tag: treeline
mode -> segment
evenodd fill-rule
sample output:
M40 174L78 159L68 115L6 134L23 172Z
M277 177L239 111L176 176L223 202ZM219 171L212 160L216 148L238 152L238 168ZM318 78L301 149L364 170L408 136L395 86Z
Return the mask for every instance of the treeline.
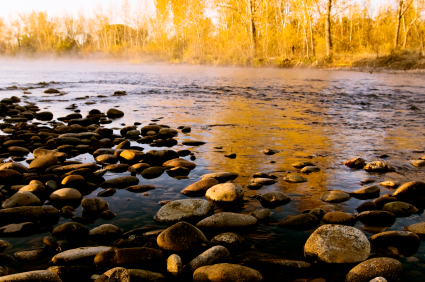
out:
M425 0L399 0L381 1L385 4L374 4L369 0L154 0L154 8L146 1L139 1L137 5L132 5L126 0L118 6L106 8L99 7L88 16L80 12L77 17L65 14L60 17L50 17L44 12L34 12L27 14L18 14L9 19L0 19L0 53L7 55L69 54L84 57L96 56L137 61L158 60L172 62L242 65L267 65L290 66L304 64L311 65L324 64L336 58L359 58L363 56L382 56L402 50L408 50L424 56L425 22L423 16L425 5Z

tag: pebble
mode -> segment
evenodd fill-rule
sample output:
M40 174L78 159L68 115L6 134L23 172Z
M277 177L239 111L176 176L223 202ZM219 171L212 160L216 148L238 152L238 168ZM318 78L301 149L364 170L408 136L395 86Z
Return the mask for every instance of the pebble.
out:
M182 274L183 270L183 263L180 257L176 254L171 254L167 259L167 272L174 276L179 276Z
M393 214L397 217L406 217L411 215L417 212L418 210L416 207L408 203L398 201L394 201L386 204L381 208L385 211L391 212Z
M351 159L344 162L343 161L343 165L345 165L351 168L356 168L360 169L364 167L366 163L367 162L363 159L359 157L358 157Z

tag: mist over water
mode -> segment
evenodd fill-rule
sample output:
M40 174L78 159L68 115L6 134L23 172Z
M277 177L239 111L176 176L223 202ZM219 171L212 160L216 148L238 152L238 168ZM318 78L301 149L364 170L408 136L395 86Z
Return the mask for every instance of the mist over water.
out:
M339 189L349 192L362 188L361 181L370 178L376 179L376 183L387 180L405 181L424 180L425 169L412 166L410 159L424 157L425 119L425 88L422 76L403 74L368 73L324 70L233 68L167 65L142 65L118 63L99 63L60 61L16 61L2 60L0 64L0 99L15 96L21 98L21 104L28 102L37 104L41 110L51 111L56 118L73 113L65 107L75 103L84 117L92 108L105 112L114 106L125 112L124 117L104 126L116 129L141 121L143 127L158 118L158 124L166 124L174 128L184 125L193 127L190 134L178 134L178 141L189 139L206 141L205 146L189 147L195 153L197 166L190 174L188 179L179 180L171 178L165 173L159 178L148 180L138 175L141 184L151 184L158 187L145 196L119 189L113 197L104 198L117 217L108 221L100 219L87 227L92 228L108 222L126 230L147 226L152 229L167 227L154 221L153 217L160 207L158 201L188 198L179 192L190 184L199 180L201 175L211 172L233 171L241 175L234 181L242 186L248 184L255 172L272 172L279 177L277 183L255 191L244 189L248 201L240 211L246 213L262 207L253 196L271 191L283 191L293 199L290 203L272 210L271 222L275 222L308 209L321 207L328 211L333 210L352 212L364 201L353 198L340 204L328 204L319 199L320 193L329 189ZM247 235L246 245L250 250L274 254L289 259L303 259L303 246L310 233L306 231L292 231L262 223L256 231ZM352 170L342 165L343 161L359 156L368 161L380 160L378 155L388 154L384 161L395 167L396 173L374 174L359 170ZM423 242L414 260L403 258L403 281L422 281L418 277L425 279L425 246ZM308 160L318 165L322 171L306 175L308 183L290 184L281 179L289 173L298 171L291 166L294 162ZM13 246L4 253L13 255L15 251L43 246L42 239L46 234L33 235L29 238L6 238ZM40 269L47 265L48 259L24 264L16 261L8 266L11 273ZM416 214L406 218L399 218L389 230L402 230L403 226L423 221L423 214ZM85 154L72 159L86 162L94 162L93 156ZM47 88L55 88L67 94L63 95L43 94ZM264 149L280 150L278 154L267 156L260 152ZM117 89L127 91L127 96L112 96ZM372 234L359 222L354 226L363 230L368 237ZM126 175L107 172L105 179ZM237 153L236 159L225 158L224 153ZM394 191L381 187L381 196ZM87 197L94 197L103 189L99 188ZM149 150L154 148L132 142ZM188 147L179 144L174 150ZM81 215L81 206L74 214ZM37 84L40 82L53 83L46 85ZM62 218L60 223L68 221Z

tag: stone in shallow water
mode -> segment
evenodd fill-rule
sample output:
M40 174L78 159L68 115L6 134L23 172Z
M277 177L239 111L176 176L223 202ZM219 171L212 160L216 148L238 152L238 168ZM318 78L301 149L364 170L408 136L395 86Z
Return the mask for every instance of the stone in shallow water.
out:
M319 172L321 169L319 167L315 166L305 166L307 167L303 167L300 172L305 173Z
M347 193L343 191L339 190L332 190L320 194L320 197L322 201L333 203L337 203L346 201L350 199L350 195Z
M390 212L378 210L373 210L371 211L364 211L357 215L356 219L366 225L371 226L391 226L394 224L396 217Z
M244 199L243 198L244 195L243 188L238 185L234 183L225 183L221 184L218 184L208 189L205 195L207 198L215 202L226 203L239 202Z
M230 254L228 250L223 246L215 246L211 248L202 253L189 262L186 267L192 271L194 271L199 268L206 265L211 265L219 263L224 263L229 261L230 259Z
M129 272L126 268L120 267L116 267L107 271L98 277L95 281L96 282L130 282L130 276Z
M306 182L309 180L304 177L299 175L293 174L288 174L287 176L283 178L285 181L293 183L299 183Z
M207 190L215 185L219 184L219 181L213 178L206 178L198 181L188 186L180 192L188 196L200 196L204 195Z
M385 204L382 209L385 211L391 212L393 214L397 217L406 217L411 215L412 214L417 212L418 210L416 207L408 203L397 201L396 201Z
M313 232L308 239L304 247L304 252L306 257L310 258L328 263L357 263L366 260L370 254L370 244L366 236L359 230L353 227L340 225L323 225Z
M296 168L301 168L299 169L309 166L314 166L316 165L311 162L307 161L303 161L301 162L297 162L291 165Z
M210 178L214 178L215 179L221 183L223 183L227 181L236 179L239 176L238 173L232 172L221 172L217 173L213 173L202 175L202 179Z
M227 231L240 231L254 227L257 223L258 220L254 217L249 215L235 213L229 212L222 212L213 215L204 219L197 223L197 227L203 230L220 231L226 232Z
M404 229L403 230L412 232L416 233L423 241L425 238L425 222L422 222L414 224L404 227Z
M380 161L375 161L365 165L363 169L370 172L391 172L395 171L395 168L389 165L384 162Z
M255 183L258 183L264 185L270 185L275 183L277 182L273 179L269 178L253 178L251 181Z
M62 282L58 275L50 271L46 270L39 270L35 271L32 271L15 274L0 277L0 282L17 282L27 281L48 282Z
M384 257L380 257L367 260L359 264L349 271L346 277L346 282L350 282L369 281L374 278L380 276L386 278L388 282L395 282L399 281L403 268L402 264L398 261L392 258Z
M403 184L398 188L396 190L393 194L393 198L394 197L401 199L406 198L413 198L419 196L425 196L425 182L419 181L412 181Z
M316 226L320 223L320 220L315 216L311 214L307 213L306 214L302 214L293 216L291 216L275 224L279 226L287 229L300 230L307 230L312 228Z
M41 205L41 202L39 198L32 193L27 191L19 191L3 202L2 207L2 208L7 209L5 208L10 208L22 206L36 206Z
M114 178L103 182L101 185L102 188L125 188L129 186L135 185L139 183L139 179L137 177L133 176L124 176L120 177Z
M220 264L209 265L201 267L196 270L193 275L193 282L225 282L244 281L257 282L263 279L261 273L253 269L248 267L235 264L223 263L218 263Z
M111 268L114 267L139 268L150 268L156 269L163 265L164 261L162 251L150 248L142 247L138 247L136 248L131 248L113 249L106 251L100 253L95 256L94 261L95 265L99 267Z
M108 244L112 242L119 238L123 233L122 229L112 224L104 224L90 230L89 233L89 239L95 242Z
M81 264L89 262L92 262L95 256L100 253L111 249L111 247L105 246L98 246L96 247L84 247L73 249L68 250L55 255L51 260L52 264L65 265L72 265Z
M53 192L50 196L50 200L55 201L67 201L78 200L82 198L82 196L80 192L76 189L72 188L63 188Z
M380 191L380 189L378 185L374 185L366 187L357 190L349 194L352 196L356 198L363 199L369 199L379 197Z
M280 191L272 191L274 192L269 192L258 196L259 199L261 204L265 207L275 207L279 206L284 205L290 202L291 200L287 195Z
M412 232L406 231L387 231L376 234L369 238L373 245L380 247L388 247L392 246L397 248L400 253L406 256L410 256L414 255L417 251L421 243L420 237L416 234Z
M225 232L227 233L221 233L213 237L210 242L213 245L219 245L223 246L227 248L236 248L240 246L241 246L244 241L244 237L243 237L238 234L230 232Z
M413 160L411 161L413 166L420 167L421 167L425 166L425 160L421 160L423 159L419 160Z
M351 168L359 168L359 169L364 167L366 162L365 161L364 159L357 157L352 159L351 159L344 162L343 161L343 165L345 165Z
M331 224L350 225L354 225L356 218L351 214L339 211L332 211L334 212L329 212L324 215L322 219L323 222L327 224Z
M255 210L250 214L259 220L264 220L270 218L271 214L271 211L268 209L262 209L258 210Z
M186 222L178 222L165 230L158 236L157 241L158 246L165 250L176 251L183 251L197 249L208 245L208 241L204 234L196 227Z
M170 202L165 205L159 210L155 216L155 220L162 222L169 223L173 223L179 221L198 221L204 218L213 213L214 208L212 204L206 200L198 199L186 199L182 200L178 200Z

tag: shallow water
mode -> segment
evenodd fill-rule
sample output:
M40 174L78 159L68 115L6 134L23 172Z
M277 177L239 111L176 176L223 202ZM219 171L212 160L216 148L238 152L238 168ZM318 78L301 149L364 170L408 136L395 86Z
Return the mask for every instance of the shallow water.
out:
M0 66L0 98L19 96L23 104L27 101L54 113L55 118L72 113L66 107L75 103L83 116L96 107L103 112L117 105L126 115L105 126L118 129L124 125L132 125L136 121L146 125L153 119L159 119L158 123L176 128L181 125L192 126L192 133L178 135L179 144L186 139L206 141L205 145L197 147L178 145L174 149L188 148L195 153L197 166L190 174L190 179L176 180L165 173L157 179L147 180L138 175L141 184L151 184L157 187L146 196L121 190L111 197L104 198L117 217L109 221L100 219L87 227L92 228L105 223L115 224L126 231L144 226L153 230L164 227L152 218L160 208L159 201L187 198L179 192L188 185L199 180L201 175L211 172L230 171L239 173L236 183L246 186L255 172L272 172L279 176L278 182L255 191L244 189L248 201L240 211L245 214L262 207L253 196L270 191L283 191L293 199L290 203L272 210L271 222L275 222L308 209L321 207L329 211L336 210L351 212L364 201L353 198L340 204L326 204L319 199L320 193L329 189L339 189L349 192L361 188L361 181L372 177L378 182L391 179L403 182L424 179L425 169L412 166L409 159L423 157L425 128L425 88L423 76L342 71L230 68L187 66L110 64L106 63L34 62L1 61ZM288 259L303 259L303 246L311 231L292 231L262 223L255 232L246 235L245 249L278 255ZM361 157L369 161L379 160L378 155L388 154L384 161L395 167L398 173L376 174L350 169L340 163L354 157ZM425 281L425 243L413 257L400 259L404 267L402 281ZM290 184L281 179L289 172L296 172L291 163L309 159L323 170L305 176L310 181L300 184ZM12 244L4 253L13 255L16 251L43 246L42 239L47 233L24 238L1 238ZM8 266L10 273L46 268L49 258L31 263L23 263L16 261ZM423 213L400 219L388 230L400 230L406 225L423 221ZM43 94L48 87L60 89L65 95ZM92 155L85 154L72 159L87 162L94 162ZM267 156L261 153L263 149L280 150L278 154ZM111 96L115 90L127 90L127 96ZM372 232L358 222L355 226L370 236ZM238 154L235 159L226 158L223 154L232 152ZM128 174L106 173L105 179ZM12 90L6 88L14 85L33 94L24 94L22 89ZM392 190L381 187L381 195L391 194ZM43 86L36 83L51 81L59 83ZM99 188L89 196L95 196L103 189ZM150 146L134 143L148 150ZM80 207L75 214L82 215Z

